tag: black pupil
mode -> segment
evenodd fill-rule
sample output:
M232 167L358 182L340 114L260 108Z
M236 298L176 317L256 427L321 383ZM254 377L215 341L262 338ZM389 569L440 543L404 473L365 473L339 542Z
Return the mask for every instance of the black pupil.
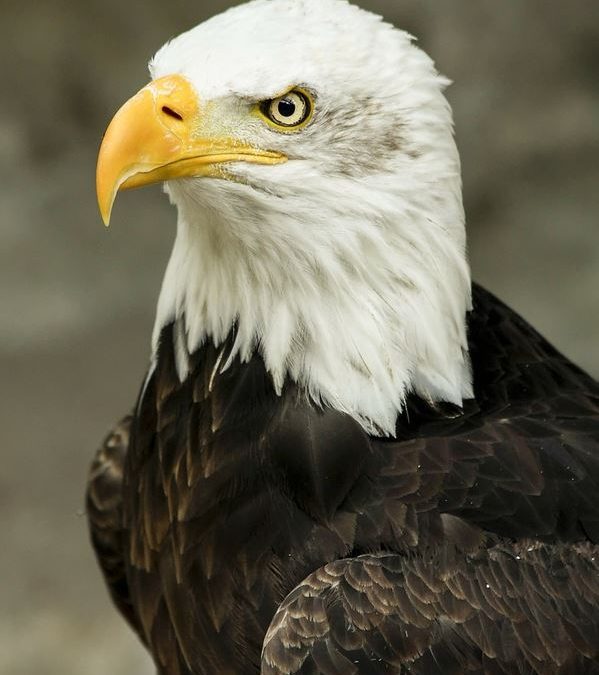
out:
M281 116L287 118L291 117L295 114L296 110L296 105L291 99L287 98L281 100L278 104L278 111Z

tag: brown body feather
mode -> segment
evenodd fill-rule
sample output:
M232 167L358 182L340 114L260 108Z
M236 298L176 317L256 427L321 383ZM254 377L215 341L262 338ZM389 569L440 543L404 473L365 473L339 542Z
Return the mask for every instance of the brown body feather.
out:
M118 437L101 450L92 471L88 495L92 539L115 602L149 646L162 675L322 673L326 675L396 673L565 674L599 673L599 486L599 386L557 352L513 312L477 286L469 326L476 398L460 409L411 399L397 426L397 439L370 438L354 420L340 413L315 407L290 382L278 397L259 356L218 373L219 355L231 348L233 333L222 347L205 346L192 356L191 374L182 384L176 375L172 325L164 328L157 363L134 414Z

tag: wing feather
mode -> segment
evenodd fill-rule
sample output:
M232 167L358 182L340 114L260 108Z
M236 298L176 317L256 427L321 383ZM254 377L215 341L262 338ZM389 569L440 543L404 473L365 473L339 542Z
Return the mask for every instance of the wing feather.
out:
M499 544L470 556L452 548L452 568L448 578L436 572L434 584L430 580L430 569L438 570L438 552L429 562L427 579L423 579L421 560L415 555L371 554L332 563L314 573L298 586L281 605L266 636L262 656L262 675L332 675L407 672L417 675L445 675L449 673L488 675L599 673L599 642L595 639L599 628L599 549L592 545ZM554 582L539 591L538 576L555 577ZM575 578L589 581L584 584L572 582ZM504 599L497 607L496 598Z
M125 549L127 541L123 521L122 489L124 465L128 446L132 417L128 416L120 421L106 438L97 452L89 473L86 496L86 508L91 539L97 558L113 601L121 613L136 633L144 640L143 632L129 590L126 574L126 562Z

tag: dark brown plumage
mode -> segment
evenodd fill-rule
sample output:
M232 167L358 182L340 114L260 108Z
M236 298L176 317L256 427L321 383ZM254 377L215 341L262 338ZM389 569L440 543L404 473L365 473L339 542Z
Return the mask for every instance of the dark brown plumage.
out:
M219 350L208 343L192 357L191 375L181 385L174 364L172 325L164 329L156 365L133 415L120 425L98 454L89 481L88 506L92 539L114 601L151 650L162 675L323 674L562 674L599 673L599 514L599 385L559 354L524 321L485 291L475 286L469 333L476 397L461 409L410 398L394 439L370 438L354 420L336 411L314 408L290 381L279 398L259 357L214 375L219 353L230 348L234 335Z

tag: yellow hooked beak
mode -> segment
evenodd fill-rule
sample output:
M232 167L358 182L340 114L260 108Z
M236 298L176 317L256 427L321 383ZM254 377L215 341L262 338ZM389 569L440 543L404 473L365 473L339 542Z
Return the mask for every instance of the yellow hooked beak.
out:
M98 203L104 223L108 226L114 201L119 190L134 188L171 179L193 176L223 176L220 164L241 161L270 165L285 162L287 158L280 153L261 150L233 138L208 136L202 133L206 127L206 121L197 95L191 84L181 75L172 75L155 80L141 90L118 111L107 129L99 152L96 181Z

